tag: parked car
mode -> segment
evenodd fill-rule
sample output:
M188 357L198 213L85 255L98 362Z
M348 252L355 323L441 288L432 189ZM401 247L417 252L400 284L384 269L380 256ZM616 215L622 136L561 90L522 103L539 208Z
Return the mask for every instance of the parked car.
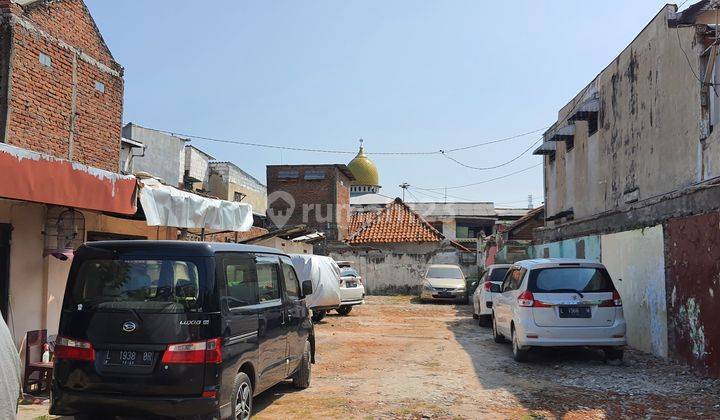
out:
M488 266L472 296L473 310L473 318L479 320L479 325L484 326L491 326L492 304L493 296L499 291L503 280L511 264L494 264Z
M348 261L338 261L337 263L340 269L340 274L341 280L340 284L341 300L341 306L336 310L340 315L347 316L351 311L353 306L364 304L365 289L362 280L362 278L356 269L352 267L352 263Z
M312 311L312 320L316 323L322 320L329 310L335 310L341 307L341 291L340 286L341 280L340 273L340 269L332 258L325 256L306 254L290 254L295 269L301 280L311 280L313 287L313 294L306 299L306 304Z
M19 355L9 329L3 317L0 313L0 371L3 375L3 379L0 382L0 418L5 419L14 419L17 412L21 386L21 367Z
M510 267L503 282L501 292L494 296L492 309L493 333L496 342L503 342L508 336L512 343L513 358L517 361L525 361L532 347L589 346L603 348L608 359L621 359L626 341L626 327L621 298L603 264L589 260L559 259L537 259L517 262Z
M176 416L247 419L251 415L254 396L287 378L298 388L308 388L315 351L314 330L304 298L312 293L311 281L299 282L290 258L276 249L238 244L173 241L106 241L82 245L75 253L67 282L56 344L50 414L108 418L115 416Z
M420 295L421 302L434 301L448 301L467 302L466 285L465 277L459 266L447 264L434 264L429 266L423 278Z

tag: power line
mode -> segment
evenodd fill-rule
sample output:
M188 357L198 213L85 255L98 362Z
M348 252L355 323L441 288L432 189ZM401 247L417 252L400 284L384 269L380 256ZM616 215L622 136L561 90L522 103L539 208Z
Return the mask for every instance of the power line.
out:
M689 68L694 77L698 82L702 84L704 83L697 74L691 63L691 62L685 50L682 46L681 39L679 33L679 26L676 26L676 35L677 37L678 45L683 54L685 58Z
M496 140L489 141L468 146L451 149L446 149L445 153L457 151L465 150L486 145L498 143L507 141L522 137L542 131L546 130L550 126L546 126L535 130L520 134L500 139Z
M155 131L172 135L186 138L213 142L271 149L286 150L304 152L353 155L358 152L354 151L331 149L308 148L267 144L247 141L204 136L157 129ZM407 156L436 155L454 151L464 150L507 141L523 137L546 129L548 127L544 127L528 132L497 139L462 147L443 150L410 152L406 151L390 151L368 152L367 155L373 155L398 156L405 155Z
M506 178L519 173L525 172L529 170L543 165L543 162L535 165L500 176L477 182L461 185L445 187L429 188L413 187L417 190L432 191L448 189L448 190L455 189L464 188L483 184L491 182L497 180Z
M506 162L497 165L486 167L477 167L470 165L464 163L452 157L445 153L445 151L441 151L442 155L448 159L462 166L470 169L479 170L489 170L499 168L507 165L515 161L521 157L530 150L536 145L544 139L542 137L533 143L526 149L518 155Z

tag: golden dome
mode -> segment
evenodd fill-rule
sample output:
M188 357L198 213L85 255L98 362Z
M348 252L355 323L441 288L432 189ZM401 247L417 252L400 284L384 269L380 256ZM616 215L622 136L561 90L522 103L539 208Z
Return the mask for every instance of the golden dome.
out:
M353 160L347 165L355 178L352 184L354 185L379 186L379 180L377 168L371 160L364 154L364 150L362 146L360 146L359 152Z

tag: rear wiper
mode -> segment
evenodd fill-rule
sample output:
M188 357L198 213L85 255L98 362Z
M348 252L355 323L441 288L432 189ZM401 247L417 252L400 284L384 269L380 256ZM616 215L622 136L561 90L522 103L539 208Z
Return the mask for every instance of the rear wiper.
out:
M567 292L574 293L578 294L581 298L584 298L584 295L579 291L575 289L571 289L567 288L569 289L554 289L553 292Z

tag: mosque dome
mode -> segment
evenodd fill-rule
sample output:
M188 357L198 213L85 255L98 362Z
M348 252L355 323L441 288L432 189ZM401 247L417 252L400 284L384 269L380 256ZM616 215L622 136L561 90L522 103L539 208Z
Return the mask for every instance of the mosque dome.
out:
M355 178L352 185L357 186L379 187L379 178L377 169L374 163L365 155L363 147L361 145L359 151L354 159L351 160L347 166Z

